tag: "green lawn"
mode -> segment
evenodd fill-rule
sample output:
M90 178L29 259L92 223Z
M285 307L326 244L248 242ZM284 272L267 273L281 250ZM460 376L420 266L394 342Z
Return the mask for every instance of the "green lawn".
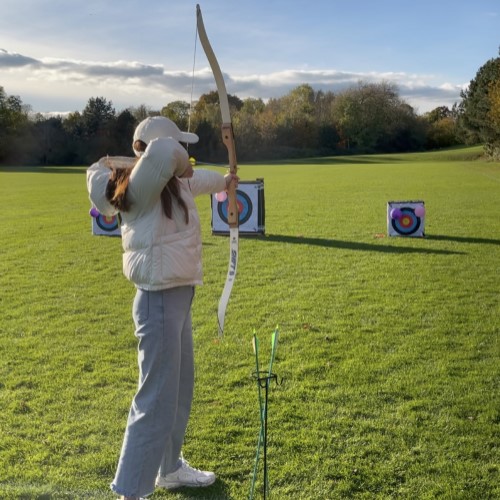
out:
M279 323L280 339L274 370L285 381L270 391L268 464L272 499L500 499L500 164L477 160L478 148L424 154L343 157L240 167L242 179L265 178L266 238L241 238L239 270L227 312L224 341L217 340L217 305L227 272L228 238L211 235L209 198L198 199L203 225L205 286L198 288L193 311L197 372L196 396L183 454L193 465L216 471L219 480L207 490L156 492L153 499L248 499L260 422L251 341L254 328L261 341L261 358L269 358L271 333ZM84 168L51 168L33 169L0 168L0 499L114 499L109 489L120 449L128 408L136 386L136 347L130 310L135 288L122 277L120 239L91 236ZM388 238L386 228L386 201L424 199L427 212L425 238Z

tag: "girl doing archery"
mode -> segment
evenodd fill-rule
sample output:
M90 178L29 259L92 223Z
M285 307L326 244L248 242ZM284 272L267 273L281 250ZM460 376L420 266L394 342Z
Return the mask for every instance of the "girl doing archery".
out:
M163 117L153 117L142 121L135 130L133 145L137 160L121 157L103 158L88 169L87 183L91 201L102 214L110 216L120 212L122 221L123 273L137 288L132 310L138 346L139 383L130 408L119 463L111 489L126 500L138 499L153 492L156 486L169 489L185 486L208 486L215 481L214 473L193 469L182 457L181 452L191 407L194 383L194 368L191 311L195 288L202 283L201 241L200 222L194 199L196 195L220 192L239 182L235 174L222 175L208 170L193 170L186 151L180 142L195 143L199 138L193 133L181 132L171 120Z

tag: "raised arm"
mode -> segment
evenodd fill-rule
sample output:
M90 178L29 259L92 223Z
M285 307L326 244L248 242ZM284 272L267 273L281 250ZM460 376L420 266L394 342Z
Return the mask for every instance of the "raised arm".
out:
M185 149L175 140L171 138L159 138L150 142L145 152L141 157L134 168L130 177L128 192L131 202L138 210L148 207L157 202L163 189L172 176L181 176L190 165L188 155Z

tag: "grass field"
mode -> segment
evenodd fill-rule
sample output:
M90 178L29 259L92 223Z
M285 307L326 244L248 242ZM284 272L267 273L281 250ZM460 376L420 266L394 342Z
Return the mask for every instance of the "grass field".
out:
M262 359L269 357L271 332L279 323L280 339L274 370L284 382L270 391L268 456L271 499L500 499L500 164L477 160L478 148L427 154L342 157L269 165L246 165L241 168L241 179L265 178L266 237L241 239L238 273L227 312L224 341L218 342L216 309L225 278L229 251L227 238L211 235L209 197L198 199L203 225L205 285L198 288L193 313L197 368L195 400L183 454L193 465L216 471L219 480L210 488L199 491L155 492L153 499L248 499L259 424L257 389L251 377L254 366L251 338L254 328L262 341ZM136 345L131 317L133 286L122 277L120 239L91 236L84 168L51 168L33 169L0 168L0 499L114 499L109 489L120 449L128 408L136 386ZM386 201L424 199L427 209L425 238L387 238L386 233Z

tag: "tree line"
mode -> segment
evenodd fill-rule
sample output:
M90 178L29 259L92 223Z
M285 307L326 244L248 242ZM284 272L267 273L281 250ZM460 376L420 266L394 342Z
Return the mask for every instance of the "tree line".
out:
M462 100L450 109L444 105L420 116L400 97L396 85L387 82L375 83L361 82L339 93L316 91L308 84L300 85L282 97L268 100L249 98L244 100L230 94L229 99L239 159L243 161L357 153L380 153L418 151L447 147L460 144L485 144L485 150L491 158L500 158L500 57L490 60L479 69L475 78L461 95ZM193 106L184 101L173 101L160 110L152 110L143 105L116 112L111 101L101 97L91 97L82 112L76 111L66 116L49 117L32 113L29 105L24 104L19 96L8 95L0 85L0 164L21 165L86 165L105 155L132 155L132 137L136 125L147 116L164 115L175 121L181 129L194 131L200 138L199 143L190 146L189 153L200 161L225 162L227 155L221 140L218 94L214 91L203 95Z

